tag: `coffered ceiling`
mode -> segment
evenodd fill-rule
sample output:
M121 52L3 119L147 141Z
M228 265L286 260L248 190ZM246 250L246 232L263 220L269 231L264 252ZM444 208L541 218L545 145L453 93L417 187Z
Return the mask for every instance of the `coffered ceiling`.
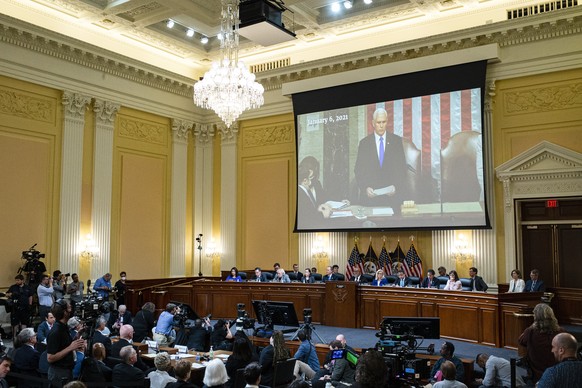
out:
M192 78L198 78L219 55L219 41L221 4L219 0L0 0L0 12L12 17L80 40ZM365 4L363 0L352 0L354 6L348 10L341 4L339 12L333 12L330 5L341 0L277 0L288 9L282 14L285 28L296 33L296 40L265 47L241 37L240 56L249 64L258 64L285 59L292 64L311 61L391 44L507 20L508 10L525 8L541 1L511 0L372 0L371 4ZM188 28L194 29L194 37L185 36ZM208 43L203 45L199 39L203 36L208 37ZM171 18L176 24L170 29L166 25Z

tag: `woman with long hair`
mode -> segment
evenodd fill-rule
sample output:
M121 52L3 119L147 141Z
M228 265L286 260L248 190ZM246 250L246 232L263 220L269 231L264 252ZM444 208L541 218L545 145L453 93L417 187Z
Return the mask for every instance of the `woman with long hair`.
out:
M237 268L238 267L232 267L230 273L225 280L226 281L242 282L242 279Z
M304 272L304 275L301 280L302 283L313 283L315 282L315 278L312 275L311 269L307 268L306 268Z
M261 353L259 361L262 367L261 378L261 385L271 386L273 378L275 362L285 360L291 357L289 349L286 346L283 333L280 331L274 331L270 339L270 345L264 348Z
M449 272L449 279L444 289L445 290L462 290L462 285L457 273L455 270L453 270Z
M511 278L512 278L510 282L508 292L510 293L514 293L523 292L525 288L525 283L523 279L522 278L521 273L518 269L514 269L511 273Z
M226 386L233 386L236 375L236 371L239 369L244 368L252 362L258 361L258 357L256 353L253 349L252 345L248 338L243 334L239 335L238 332L235 336L232 353L228 358L226 364L226 369L230 379Z
M518 342L520 346L525 347L525 352L521 349L520 353L526 353L524 357L531 377L534 383L538 381L546 368L550 367L556 364L555 358L552 352L552 340L555 335L563 331L558 322L551 307L545 303L541 303L536 305L533 311L534 317L534 321L530 327L526 328L519 338Z

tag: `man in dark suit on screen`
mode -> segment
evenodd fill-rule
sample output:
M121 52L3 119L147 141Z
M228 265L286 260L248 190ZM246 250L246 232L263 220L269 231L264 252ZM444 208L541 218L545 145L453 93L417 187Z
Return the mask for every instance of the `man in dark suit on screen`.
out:
M386 131L388 124L388 115L385 109L379 108L374 112L372 123L375 132L367 136L360 141L354 171L360 194L360 204L366 206L390 206L396 212L407 195L406 178L407 166L401 137Z

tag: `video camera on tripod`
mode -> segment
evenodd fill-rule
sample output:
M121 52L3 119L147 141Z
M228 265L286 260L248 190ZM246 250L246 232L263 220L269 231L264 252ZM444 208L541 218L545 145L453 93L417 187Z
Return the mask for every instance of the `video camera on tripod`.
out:
M237 331L239 330L254 329L256 320L249 317L249 316L245 308L246 307L244 303L237 303L237 316L236 320L230 323L231 327L235 326Z

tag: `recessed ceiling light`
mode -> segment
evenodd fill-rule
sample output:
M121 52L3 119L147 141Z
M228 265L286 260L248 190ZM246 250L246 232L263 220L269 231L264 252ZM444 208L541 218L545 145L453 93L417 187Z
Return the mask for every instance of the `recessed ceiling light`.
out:
M201 43L203 44L207 44L209 40L208 37L204 36L202 36L200 40Z
M193 37L194 35L194 30L190 28L189 28L186 33L187 36L189 37Z
M167 28L171 28L170 29L174 27L174 23L175 24L173 20L169 19L171 20L168 20L166 26L167 24Z
M340 4L338 3L333 3L331 6L331 10L334 12L339 12L340 10Z
M343 2L343 4L346 9L351 9L353 4L352 3L351 1L347 0Z
M373 0L364 0L364 4L368 5L371 4L372 4Z

